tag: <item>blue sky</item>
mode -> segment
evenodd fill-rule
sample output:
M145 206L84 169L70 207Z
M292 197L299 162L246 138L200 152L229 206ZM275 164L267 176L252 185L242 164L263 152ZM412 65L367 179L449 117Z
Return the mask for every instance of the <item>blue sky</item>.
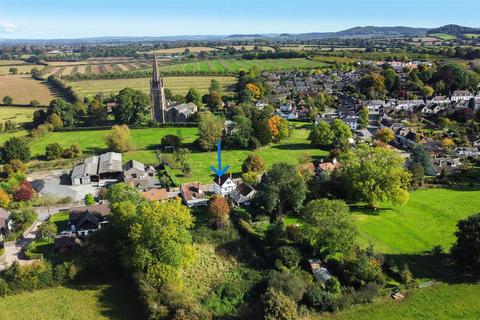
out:
M451 23L480 27L478 16L480 9L480 0L292 0L288 1L276 0L91 0L0 0L0 38L70 38L100 36L151 36L207 34L260 33L290 33L336 31L356 26L374 25L389 26L399 25L425 27L435 27Z

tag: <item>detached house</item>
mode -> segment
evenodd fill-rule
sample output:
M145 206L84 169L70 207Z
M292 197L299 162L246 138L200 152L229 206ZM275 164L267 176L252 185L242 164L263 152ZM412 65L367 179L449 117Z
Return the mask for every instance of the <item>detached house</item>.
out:
M181 186L181 193L182 199L185 205L189 207L203 206L207 204L208 200L204 192L201 187L200 183L196 182L197 183L186 183Z
M464 90L457 90L453 92L451 99L451 101L455 102L464 101L468 101L473 98L474 98L474 96L471 92Z
M232 176L226 175L221 175L223 176L219 177L216 175L213 180L214 184L214 192L217 194L225 197L226 196L236 189L236 184L231 177Z
M71 208L69 211L69 220L68 224L72 233L76 233L78 236L85 237L92 233L101 229L109 222L106 218L110 213L110 209L108 204L99 204L95 205L86 206Z

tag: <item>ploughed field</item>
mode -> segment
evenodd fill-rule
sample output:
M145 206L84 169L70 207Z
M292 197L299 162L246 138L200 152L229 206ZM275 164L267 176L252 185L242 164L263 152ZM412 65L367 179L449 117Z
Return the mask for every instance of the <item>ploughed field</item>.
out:
M33 100L38 100L43 105L48 105L50 101L60 95L53 89L44 82L35 80L29 76L25 75L5 75L0 77L0 98L3 99L3 97L8 95L13 98L13 104L28 104Z

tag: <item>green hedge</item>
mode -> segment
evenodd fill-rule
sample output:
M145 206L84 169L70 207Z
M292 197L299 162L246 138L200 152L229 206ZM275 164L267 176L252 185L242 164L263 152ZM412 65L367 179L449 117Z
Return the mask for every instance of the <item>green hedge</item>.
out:
M157 128L172 128L180 127L178 128L185 127L196 127L199 125L194 122L179 122L177 123L162 123L164 124L158 123L153 126L145 125L128 125L130 129L136 129ZM77 127L67 128L57 128L53 131L58 132L66 132L85 131L108 130L110 130L114 124L106 126Z

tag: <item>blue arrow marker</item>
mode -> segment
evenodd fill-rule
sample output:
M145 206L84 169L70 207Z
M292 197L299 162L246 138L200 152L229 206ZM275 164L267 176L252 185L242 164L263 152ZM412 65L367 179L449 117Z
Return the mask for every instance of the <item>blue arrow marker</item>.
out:
M217 150L218 164L218 168L216 168L212 166L210 167L213 172L219 177L223 176L230 166L227 165L226 167L222 169L221 154L221 140L218 140L217 145Z

